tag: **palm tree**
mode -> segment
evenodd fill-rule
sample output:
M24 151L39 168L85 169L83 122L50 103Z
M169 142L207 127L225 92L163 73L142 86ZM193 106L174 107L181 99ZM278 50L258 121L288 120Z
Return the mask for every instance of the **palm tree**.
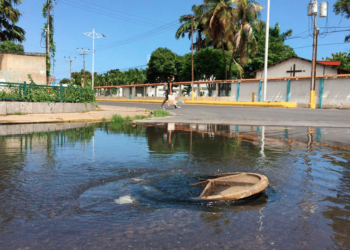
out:
M231 59L230 61L229 72L231 72L232 65L233 61L238 67L243 74L243 69L241 65L246 65L248 62L250 53L254 54L257 50L257 43L253 31L253 27L260 23L257 19L260 13L260 11L263 7L257 4L255 0L232 0L235 5L232 9L233 23L235 29L234 32L234 36L232 41L232 47L233 47ZM235 61L236 56L239 56L240 61L240 65Z
M182 24L177 31L175 37L176 39L183 38L185 37L186 33L190 34L188 36L190 40L192 36L192 19L193 21L193 30L197 32L198 33L197 37L197 41L194 44L194 48L196 51L200 51L204 46L205 48L204 41L202 38L202 35L204 28L201 22L201 16L196 15L196 9L199 8L195 5L193 5L191 10L195 13L192 15L184 15L180 17L179 22Z
M19 20L22 14L20 13L18 9L13 8L13 5L21 4L23 0L3 0L1 1L0 2L0 41L6 41L23 42L25 39L25 31L21 28L15 25Z
M212 40L213 46L216 48L221 48L223 52L225 69L225 79L227 79L227 73L225 49L227 49L230 40L232 40L233 32L234 29L232 19L233 21L233 14L231 5L233 4L233 0L204 0L204 4L198 6L197 13L202 13L202 23L204 27L204 33L206 37L208 42Z

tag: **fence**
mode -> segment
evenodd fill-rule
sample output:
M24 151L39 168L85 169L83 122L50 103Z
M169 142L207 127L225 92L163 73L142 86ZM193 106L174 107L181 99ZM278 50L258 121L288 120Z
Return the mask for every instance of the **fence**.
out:
M94 95L92 90L88 88L79 88L58 86L49 86L23 83L12 83L6 82L4 83L0 83L0 101L14 101L37 102L60 102L85 103L89 103L94 101Z
M224 101L241 102L254 101L263 102L263 79L236 79L238 80L214 81L195 81L193 85L194 87L194 94L195 100L202 101ZM301 77L277 77L268 79L266 102L293 102L297 103L299 107L308 107L310 99L310 86L311 78L306 76ZM316 77L316 103L319 108L350 108L350 74L344 75L321 75ZM105 86L95 87L99 99L107 98L126 99L145 99L156 100L164 98L163 85L166 83L158 84L147 84L120 86ZM183 92L185 86L191 85L191 82L179 82L174 84L175 91L178 93L178 97L185 101L190 100L191 92L185 96ZM212 88L208 89L209 83ZM115 92L120 93L115 96Z

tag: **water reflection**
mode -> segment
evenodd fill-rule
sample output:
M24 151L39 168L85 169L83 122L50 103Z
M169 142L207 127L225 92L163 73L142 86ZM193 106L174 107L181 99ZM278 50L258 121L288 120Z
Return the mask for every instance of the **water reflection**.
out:
M253 249L283 248L288 244L292 244L297 248L350 248L350 222L350 172L349 129L267 127L263 126L231 126L196 124L165 124L137 126L102 123L67 130L0 137L0 248L12 249L25 248L106 248L110 245L116 248L172 248L179 244L185 248L208 248L207 242L211 242L210 247L221 249L244 248ZM260 196L234 203L210 203L196 200L202 189L189 186L207 175L235 171L260 173L269 177L270 187Z

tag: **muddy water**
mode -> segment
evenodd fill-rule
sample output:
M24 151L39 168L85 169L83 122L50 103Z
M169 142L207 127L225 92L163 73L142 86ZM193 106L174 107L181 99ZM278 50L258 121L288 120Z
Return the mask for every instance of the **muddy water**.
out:
M350 129L292 128L161 124L157 126L140 126L136 127L121 125L99 124L75 129L15 136L0 137L0 249L251 249L350 249ZM269 187L261 196L234 203L209 203L196 200L202 189L189 186L207 175L236 171L245 172L254 172L266 175L271 183Z

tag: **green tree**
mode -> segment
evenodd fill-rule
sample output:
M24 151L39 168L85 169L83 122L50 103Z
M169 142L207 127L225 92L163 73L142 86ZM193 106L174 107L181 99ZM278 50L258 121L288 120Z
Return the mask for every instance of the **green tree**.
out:
M21 14L18 9L16 9L12 6L17 5L22 3L22 0L1 0L0 3L0 41L6 41L23 42L25 39L25 32L21 27L17 26L16 25L16 24L21 16Z
M83 85L82 84L81 80L84 76L84 71L82 70L79 72L72 72L72 79L73 83L79 86ZM87 71L85 71L86 78L85 82L87 83L92 82L92 76L91 72ZM97 76L96 72L95 75L96 76Z
M225 50L229 42L232 38L234 29L232 19L233 21L232 3L234 2L231 0L204 0L204 4L198 6L196 13L203 13L202 22L204 29L204 33L206 37L207 42L212 41L214 48L221 48L223 53L224 61L225 79L227 79L226 55Z
M215 80L224 79L225 75L225 64L223 55L221 50L216 49L212 48L209 48L198 51L194 54L195 80ZM184 81L190 81L192 73L191 54L187 54L184 56L184 60L180 76ZM236 65L232 66L231 71L229 71L228 65L226 65L227 70L235 79L239 75L239 71ZM210 97L214 88L216 84L207 84ZM227 57L231 55L230 51L225 51Z
M350 1L348 0L337 0L335 4L334 5L334 11L336 14L337 15L345 15L345 16L348 20L350 17ZM347 35L345 39L346 42L350 41L350 35Z
M183 38L184 38L188 32L188 36L190 40L192 36L196 31L197 33L197 41L194 42L194 49L198 51L205 47L204 41L202 37L203 32L204 28L201 22L201 16L198 15L195 11L198 7L195 5L193 5L192 10L195 13L191 15L184 15L180 17L179 22L182 24L177 31L175 37L176 39ZM192 18L193 20L193 29L195 32L194 31L192 35Z
M277 22L274 28L270 28L269 54L268 63L269 65L273 64L277 62L296 55L293 49L289 46L284 44L285 40L292 35L292 30L289 30L281 34L280 28ZM252 77L251 72L261 69L264 65L265 47L265 37L266 37L265 33L266 23L261 23L258 27L254 28L254 35L257 41L258 49L256 55L250 55L250 61L247 66L244 67L245 71L245 77Z
M341 52L337 53L333 53L332 56L333 57L326 57L326 60L329 61L340 61L341 63L341 67L342 69L350 71L350 54L346 52Z
M152 53L148 66L147 73L147 78L148 82L152 83L159 82L166 82L168 77L173 75L178 78L181 68L180 68L182 57L174 53L170 50L166 48L159 48Z
M5 41L0 43L0 53L11 53L20 54L24 54L24 48L22 44L16 44L12 42L8 41Z
M62 79L59 83L60 85L65 84L69 84L70 83L70 79L66 78Z
M255 54L257 51L257 43L254 35L253 28L258 22L257 18L260 14L260 11L263 7L259 5L253 0L234 0L235 6L233 9L233 21L235 30L234 35L232 42L233 47L232 52L230 63L230 69L233 62L235 63L238 68L242 68L235 59L237 56L241 65L246 65L249 60L249 54Z

